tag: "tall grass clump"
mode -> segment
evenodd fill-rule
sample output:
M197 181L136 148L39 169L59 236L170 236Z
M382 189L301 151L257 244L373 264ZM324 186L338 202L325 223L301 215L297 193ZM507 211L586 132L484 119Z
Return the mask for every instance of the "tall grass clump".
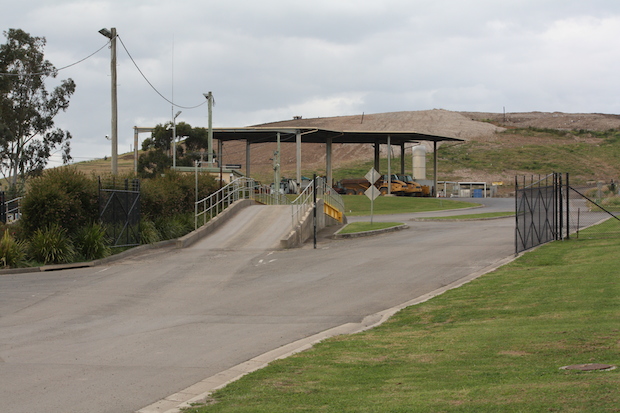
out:
M105 258L111 254L110 242L106 234L105 228L100 223L94 223L78 230L75 239L76 252L84 259L91 260Z
M161 241L161 237L154 222L146 219L141 219L139 227L140 240L141 244L152 244Z
M30 240L29 247L30 256L35 260L47 264L54 264L67 263L72 261L76 255L76 251L73 243L66 230L57 224L54 223L44 228L39 228L35 230L33 235Z
M26 247L24 241L16 240L7 229L0 240L0 265L4 268L13 268L22 266L26 260Z

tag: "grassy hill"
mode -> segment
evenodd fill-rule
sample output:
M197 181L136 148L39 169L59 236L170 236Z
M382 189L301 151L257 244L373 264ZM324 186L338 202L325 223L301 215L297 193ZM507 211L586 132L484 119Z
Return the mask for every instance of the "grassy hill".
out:
M439 146L438 155L439 163L438 180L502 182L511 186L515 175L534 175L555 172L569 172L573 183L618 180L620 175L620 115L547 113L539 112L502 114L434 110L414 112L401 112L366 115L361 123L359 117L352 116L295 120L275 123L269 126L305 126L309 125L329 129L353 130L357 128L368 130L410 130L464 138L464 143L446 143ZM338 180L343 178L362 177L373 165L373 151L371 145L334 145L334 178ZM272 158L275 145L265 143L252 146L252 177L268 183L273 179ZM302 144L302 175L325 174L325 146L320 144ZM245 142L226 142L224 146L224 162L245 164ZM282 143L282 177L295 177L295 144ZM110 158L74 164L86 173L106 174L111 170ZM133 172L133 153L119 156L119 173ZM427 159L427 178L431 179L433 154L429 151ZM407 149L405 155L406 171L411 174L411 151ZM393 168L400 166L400 153L397 147L392 159ZM382 146L382 170L387 170L387 154Z

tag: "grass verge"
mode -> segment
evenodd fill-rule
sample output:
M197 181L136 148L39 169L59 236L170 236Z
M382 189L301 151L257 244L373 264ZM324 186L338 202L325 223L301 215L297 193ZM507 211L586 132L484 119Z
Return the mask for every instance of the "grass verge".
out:
M404 309L381 326L362 333L329 339L309 350L276 362L233 383L213 394L211 405L189 411L202 413L215 412L527 412L553 411L574 412L613 412L620 406L620 369L604 372L585 372L561 370L562 366L587 363L620 364L620 287L617 268L617 255L620 239L556 241L526 254L512 263L425 303Z
M470 220L492 218L496 218L513 216L516 214L513 212L495 212L493 213L467 214L468 215L457 215L438 217L426 217L416 218L423 220L425 219L430 220L452 220L456 219L461 220Z
M440 198L402 197L396 197L380 196L374 202L373 215L380 215L436 211L440 210L469 208L478 205L470 202L449 200ZM371 215L371 202L366 196L354 195L342 195L345 206L345 214L349 216Z
M378 230L383 229L391 228L396 226L403 225L403 223L393 222L372 222L374 223L366 222L354 222L348 224L342 229L339 232L339 234L347 234Z

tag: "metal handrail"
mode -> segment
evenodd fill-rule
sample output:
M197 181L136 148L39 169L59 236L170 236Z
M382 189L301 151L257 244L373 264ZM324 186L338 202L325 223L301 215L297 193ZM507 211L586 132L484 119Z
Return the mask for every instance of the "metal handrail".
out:
M314 204L313 195L315 183L317 190L317 198L322 198L324 202L340 212L344 212L344 202L341 196L334 189L329 186L324 178L318 178L310 183L295 200L291 202L292 206L292 227L295 228L301 221L308 210L313 207Z
M21 218L21 201L24 197L17 197L4 203L5 215L7 223L14 222ZM11 207L12 204L16 204L15 206Z
M291 208L292 228L294 229L301 221L308 210L313 207L314 203L314 195L313 197L315 181L313 180L291 203Z
M291 203L283 194L277 193L273 193L270 188L259 184L253 179L245 177L241 177L236 179L227 185L203 199L195 202L195 229L197 229L199 221L202 220L202 225L204 225L233 203L241 199L252 199L260 203L270 205L279 205Z
M309 184L295 200L291 201L282 193L272 191L270 187L258 184L254 179L242 177L235 180L202 200L195 202L195 229L199 228L198 223L202 220L201 226L205 224L216 216L231 204L241 199L252 199L259 203L267 205L291 205L292 228L296 227L301 221L308 210L314 206L313 195L315 180ZM340 211L344 211L344 203L341 196L332 188L327 185L325 179L320 178L316 180L317 192L317 197L323 198L325 203Z

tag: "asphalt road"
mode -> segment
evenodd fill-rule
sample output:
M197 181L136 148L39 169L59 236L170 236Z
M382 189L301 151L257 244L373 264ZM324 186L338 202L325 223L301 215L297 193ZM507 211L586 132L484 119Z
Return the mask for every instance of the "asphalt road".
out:
M408 230L372 237L347 240L320 239L316 251L310 244L299 249L276 251L214 249L201 242L185 250L155 250L106 266L42 273L0 275L0 411L14 413L133 412L204 379L280 346L342 324L360 321L366 316L403 303L478 271L492 267L514 252L514 220L508 219L483 221L451 222L410 222ZM396 217L406 223L412 216L404 215Z

